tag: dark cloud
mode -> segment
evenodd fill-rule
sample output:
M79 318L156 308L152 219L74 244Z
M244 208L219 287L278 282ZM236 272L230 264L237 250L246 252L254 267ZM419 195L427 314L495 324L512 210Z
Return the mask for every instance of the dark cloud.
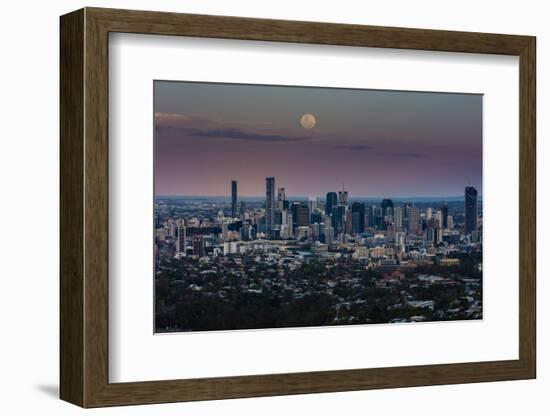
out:
M304 137L279 134L269 131L271 126L259 123L248 128L233 125L213 117L208 117L184 114L162 113L155 113L155 128L157 132L182 133L190 137L201 137L227 139L241 140L272 143L283 142L296 142L309 140L309 137Z
M190 136L203 137L220 138L242 140L265 142L293 142L309 140L309 138L305 137L288 136L275 134L253 132L240 129L207 129L203 130L195 129L189 129L185 132Z

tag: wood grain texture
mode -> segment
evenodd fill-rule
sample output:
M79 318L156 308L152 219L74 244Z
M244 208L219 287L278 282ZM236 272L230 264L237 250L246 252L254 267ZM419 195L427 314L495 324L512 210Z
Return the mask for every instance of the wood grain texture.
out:
M535 213L535 38L523 36L287 21L108 9L87 8L62 17L61 28L61 398L84 407L90 407L311 393L534 378L536 373L535 292ZM520 339L518 360L351 370L127 383L108 383L108 39L108 32L117 32L287 42L515 55L520 57L520 247Z
M84 100L84 12L80 10L61 19L60 26L61 33L60 40L60 177L60 354L60 398L79 405L84 405L83 379L85 370L82 352L84 347L84 320L83 307L84 301L83 272L84 239L83 218L84 214L83 207L84 188L83 177L84 167L83 148L84 116L83 112Z

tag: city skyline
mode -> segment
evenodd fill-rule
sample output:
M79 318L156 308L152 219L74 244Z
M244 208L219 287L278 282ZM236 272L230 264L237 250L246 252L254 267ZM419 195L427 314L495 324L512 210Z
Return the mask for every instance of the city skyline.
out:
M155 81L155 195L222 197L228 195L228 182L237 180L241 197L261 197L264 193L265 177L277 177L286 186L288 196L322 196L327 192L341 189L342 185L357 198L373 198L456 197L462 195L464 184L474 186L482 197L482 95L292 87Z

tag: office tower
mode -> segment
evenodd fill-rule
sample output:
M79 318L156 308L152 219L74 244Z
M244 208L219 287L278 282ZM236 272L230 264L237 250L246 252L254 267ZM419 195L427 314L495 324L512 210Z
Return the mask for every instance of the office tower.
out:
M289 237L292 238L294 234L293 229L294 231L294 228L293 215L286 210L288 214L287 215L287 224L289 228Z
M282 213L283 211L277 208L275 211L274 218L274 228L277 228L277 226L282 224Z
M437 218L434 217L427 221L426 236L428 241L432 242L436 245L442 242L442 231L441 227L440 222Z
M243 216L246 212L246 205L245 201L241 201L240 204L240 208L239 208L241 216L242 214Z
M306 202L294 202L291 206L291 210L292 216L294 223L294 227L306 226L310 226L310 216L309 207Z
M446 203L442 205L440 210L441 212L441 225L443 229L445 229L449 228L448 223L448 207L447 203Z
M319 223L313 223L311 227L312 233L312 237L313 241L319 241L320 239L320 227Z
M277 197L277 209L282 211L285 207L286 196L285 192L285 188L281 187L282 188L278 188Z
M338 204L346 206L348 203L348 193L343 187L342 191L339 191L338 196Z
M323 243L325 243L325 238L326 226L323 222L319 224L319 241Z
M326 200L325 213L328 215L332 214L333 206L334 208L337 204L337 196L336 192L328 192L326 196Z
M285 224L282 224L280 228L280 235L281 239L288 239L291 237L289 225Z
M430 207L429 206L426 210L426 221L427 221L431 220L433 215L432 208Z
M325 225L325 244L330 245L332 245L334 240L334 229L333 227L329 225Z
M204 257L205 253L205 244L203 236L196 236L194 237L193 238L193 254L196 256L200 257Z
M317 197L313 196L308 197L308 201L310 212L312 212L317 209L318 205L318 202Z
M332 218L332 226L334 230L335 235L343 232L344 228L345 210L345 206L341 205L336 205L338 206L333 207Z
M420 211L418 208L414 207L409 207L407 211L408 213L408 230L409 234L417 234L421 225L420 222Z
M352 219L352 233L360 234L364 232L365 226L365 221L364 223L365 215L365 204L357 202L353 202L351 207Z
M452 216L450 215L448 215L447 218L447 226L449 230L452 230L454 227L454 221Z
M232 218L236 217L237 215L237 181L232 179L231 184L231 214Z
M369 207L368 214L368 221L369 227L373 227L372 228L376 227L377 223L377 209L376 205L373 205Z
M225 223L222 223L222 238L224 241L228 241L229 237L229 225L227 222L223 222Z
M352 228L353 224L352 219L352 213L350 210L346 210L345 212L345 216L344 231L346 234L352 234Z
M169 234L170 236L175 238L176 237L177 229L176 223L171 220L170 219L169 230Z
M395 238L395 242L398 247L398 248L401 253L405 253L406 250L405 245L405 233L401 232L396 232Z
M252 238L252 226L248 224L241 228L241 240L246 241L251 240Z
M404 203L404 219L407 219L408 217L408 210L412 207L411 203Z
M266 231L269 236L272 232L275 221L275 209L276 205L275 196L275 177L267 177L266 180Z
M395 225L397 230L400 231L403 229L403 207L395 207L394 210L394 219Z
M464 228L465 234L469 234L477 230L477 190L473 187L465 187L465 224Z
M185 226L178 226L176 232L176 255L183 254L185 253L186 227Z
M384 199L381 203L381 216L385 218L386 219L391 219L393 216L393 201L390 199Z
M317 210L311 212L311 224L319 223L319 224L323 222L323 218L322 211L319 210L319 209L315 209Z
M289 214L288 210L283 210L281 216L281 225L288 225L288 220Z

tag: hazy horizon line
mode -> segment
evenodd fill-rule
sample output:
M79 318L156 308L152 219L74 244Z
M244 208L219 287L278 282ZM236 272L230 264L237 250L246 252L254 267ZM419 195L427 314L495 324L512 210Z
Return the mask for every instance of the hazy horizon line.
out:
M460 198L464 199L464 195L457 195L431 196L427 195L411 196L348 196L349 199L425 199L434 199L438 198L443 199L455 199ZM159 194L154 196L155 198L164 197L210 198L224 198L231 199L231 195L199 195L177 194ZM306 199L312 197L326 198L326 194L324 195L287 195L286 199L297 198L301 198ZM237 199L244 198L252 198L265 199L266 195L238 195ZM478 194L478 198L482 198L482 195Z

